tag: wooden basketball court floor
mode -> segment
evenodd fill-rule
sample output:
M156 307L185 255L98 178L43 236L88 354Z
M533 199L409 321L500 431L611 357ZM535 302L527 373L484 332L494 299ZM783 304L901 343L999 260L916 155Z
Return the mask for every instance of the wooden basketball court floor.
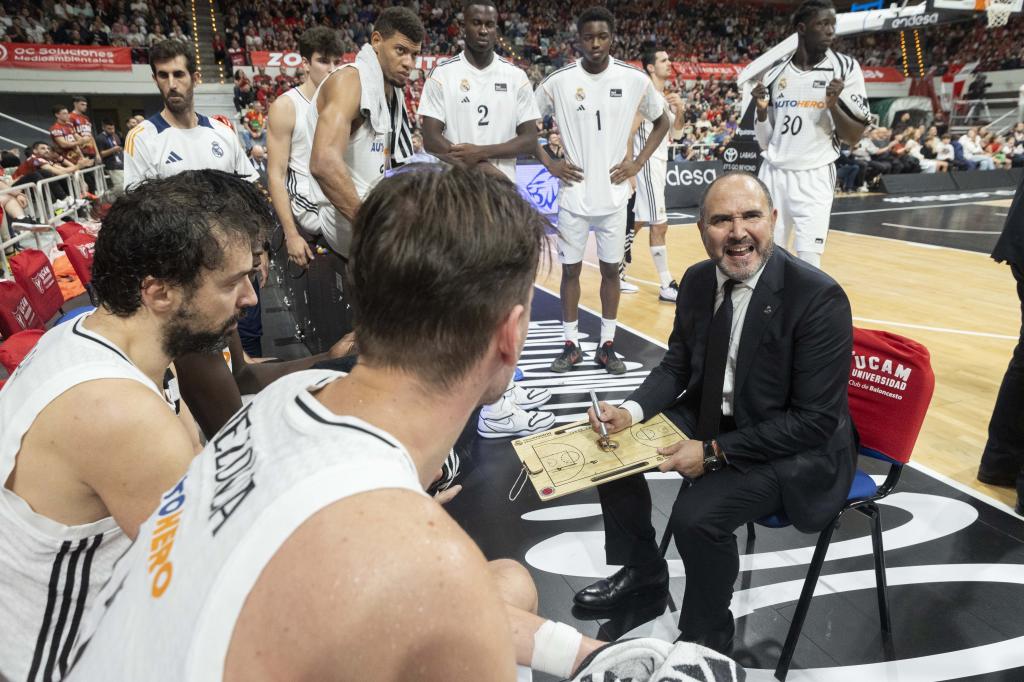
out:
M1014 282L1008 266L995 263L988 256L1003 226L1013 192L1008 190L930 195L864 195L840 198L834 202L832 227L821 267L838 281L851 299L855 326L892 331L919 341L929 349L936 380L935 394L914 453L913 462L1008 505L1016 503L1016 490L985 485L974 478L987 437L987 426L998 389L1018 336L1020 322ZM648 230L638 233L626 278L640 287L640 293L621 296L619 321L665 344L671 331L674 306L657 300L657 278L648 249ZM689 265L707 257L698 234L695 209L690 213L672 213L667 241L672 274L678 278ZM599 312L597 259L591 239L582 280L582 305ZM560 271L556 261L537 283L557 293Z

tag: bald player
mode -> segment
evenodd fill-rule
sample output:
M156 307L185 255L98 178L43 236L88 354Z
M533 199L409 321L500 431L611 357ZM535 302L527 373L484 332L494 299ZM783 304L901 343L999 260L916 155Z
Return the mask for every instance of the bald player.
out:
M335 70L341 66L344 47L338 32L325 26L318 26L307 30L299 38L299 52L307 77L303 83L287 91L271 105L268 114L268 184L275 211L283 229L289 260L299 267L306 267L314 257L308 241L320 233L318 209L310 190L309 164L311 135L307 126L308 109L318 86Z
M343 258L348 258L351 239L351 223L364 197L383 176L394 160L413 155L412 144L402 91L415 64L424 36L424 28L418 16L405 7L388 7L378 15L369 41L359 52L355 61L328 75L316 90L308 114L309 127L313 135L309 169L313 180L311 188L318 202L323 236L331 250Z
M269 222L264 201L251 184L221 172L200 171L145 183L116 201L107 214L97 242L92 276L98 309L48 331L18 367L0 394L0 573L0 679L49 680L63 676L81 619L143 522L157 506L162 491L179 479L200 447L196 427L185 409L175 415L176 401L164 389L169 364L183 354L219 347L237 324L242 309L256 301L249 278L255 267L258 232Z
M604 647L570 628L535 616L536 592L525 569L511 561L487 562L473 542L435 501L423 494L476 405L492 401L505 390L526 338L534 277L543 243L545 222L509 183L474 170L433 168L396 174L370 192L355 219L352 247L352 278L356 288L356 332L364 351L350 375L318 369L294 374L263 391L211 441L179 482L169 488L104 590L83 628L69 679L226 680L465 680L512 681L517 661L560 678L625 679L668 644L637 639Z

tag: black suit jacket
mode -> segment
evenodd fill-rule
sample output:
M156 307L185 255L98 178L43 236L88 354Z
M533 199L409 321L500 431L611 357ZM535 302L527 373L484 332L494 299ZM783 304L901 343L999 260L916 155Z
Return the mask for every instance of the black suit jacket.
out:
M848 408L847 391L852 349L852 321L850 303L842 288L828 276L777 247L765 266L751 298L743 326L737 357L734 396L735 430L716 437L731 465L741 470L755 463L770 463L780 481L785 512L797 528L809 533L823 528L846 500L855 470L857 446ZM689 268L681 280L672 335L664 359L630 397L641 406L646 418L667 410L692 434L697 422L707 340L717 284L714 263L708 259Z
M992 258L1000 262L1008 262L1024 269L1024 178L1023 176L1010 208L1000 237L992 253Z

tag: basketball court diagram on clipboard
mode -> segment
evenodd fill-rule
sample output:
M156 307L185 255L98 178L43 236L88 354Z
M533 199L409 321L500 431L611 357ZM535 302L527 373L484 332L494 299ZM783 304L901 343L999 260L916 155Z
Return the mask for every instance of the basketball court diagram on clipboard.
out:
M539 498L546 501L656 467L666 458L657 453L657 449L685 439L685 435L663 415L660 414L609 437L618 446L607 450L599 444L600 435L593 431L588 422L579 422L524 438L513 440L512 444Z

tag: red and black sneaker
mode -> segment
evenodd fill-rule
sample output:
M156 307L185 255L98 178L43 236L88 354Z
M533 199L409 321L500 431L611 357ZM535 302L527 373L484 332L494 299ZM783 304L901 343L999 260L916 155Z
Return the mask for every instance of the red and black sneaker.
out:
M603 366L609 374L618 375L624 374L627 370L624 362L615 353L612 341L607 341L597 349L595 356L595 361L599 366Z
M583 358L583 354L577 345L571 341L566 341L562 353L552 363L550 367L551 371L557 373L564 373L572 369L573 366L581 362Z

